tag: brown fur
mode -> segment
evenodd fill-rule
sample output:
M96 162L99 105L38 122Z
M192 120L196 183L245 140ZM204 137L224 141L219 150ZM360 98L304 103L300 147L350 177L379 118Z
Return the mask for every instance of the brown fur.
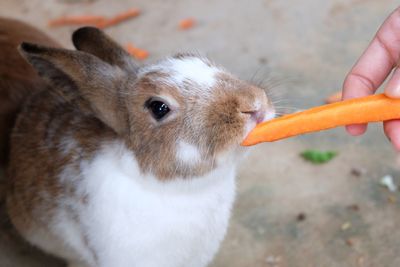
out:
M45 233L47 221L60 204L57 200L61 198L71 198L85 206L90 200L87 195L79 193L75 185L81 178L81 163L92 158L102 145L117 140L123 143L133 152L143 173L151 173L161 180L172 179L179 177L188 179L210 172L218 165L218 157L230 150L237 149L240 142L244 137L245 125L254 110L253 101L259 98L264 110L269 104L265 94L262 90L222 72L216 76L216 83L209 94L202 94L198 84L193 81L185 80L183 86L191 90L183 90L175 85L161 80L167 80L171 74L153 71L139 75L135 63L118 45L100 31L93 28L84 28L74 34L74 43L80 51L50 48L26 43L21 46L20 51L52 87L31 96L18 117L11 139L10 165L8 171L10 182L7 200L7 204L10 216L17 229L28 239L30 231L39 229ZM168 95L178 103L179 108L163 121L156 121L145 106L147 100L160 95ZM183 140L197 147L201 155L201 161L192 164L181 162L176 156L178 142ZM61 181L60 175L68 170L67 180ZM193 57L193 55L179 55L178 58ZM78 216L71 210L71 216Z
M120 45L110 38L102 33L102 31L98 29L89 27L85 27L79 29L73 33L72 40L76 49L89 53L112 65L118 66L122 69L128 70L130 74L134 74L137 71L138 67L130 58L130 56ZM95 43L97 45L92 45Z
M58 47L59 45L53 40L42 32L22 22L10 19L0 18L0 165L5 165L8 153L9 136L17 114L23 101L30 93L44 89L46 85L42 79L38 76L36 72L21 56L17 50L18 45L23 41L32 42L48 46Z
M217 78L218 82L213 89L213 99L199 99L200 96L193 94L183 94L176 88L167 84L160 84L159 79L167 74L150 72L136 84L138 88L126 99L132 107L133 112L129 112L131 131L133 133L140 129L140 134L130 134L130 147L134 151L141 166L144 171L150 170L163 179L169 179L175 177L187 177L203 175L216 167L216 157L232 145L239 144L243 136L244 126L248 115L241 112L251 112L253 108L250 104L256 99L260 99L260 102L266 103L267 99L264 91L245 82L239 80L227 74L220 74ZM165 124L158 125L158 123L150 124L151 116L143 111L143 104L148 98L165 93L171 95L182 107L177 117ZM177 142L180 140L187 140L200 149L202 156L202 161L195 165L188 166L178 161L175 156ZM199 86L187 81L189 87ZM204 124L191 122L205 122ZM185 55L179 55L179 59Z
M23 236L29 235L33 229L48 232L46 228L47 221L56 209L61 208L56 200L61 197L68 197L80 200L82 205L87 205L87 195L78 194L74 185L79 177L79 163L86 159L90 159L93 154L98 148L98 144L116 139L115 133L92 115L82 115L78 105L73 102L68 102L56 95L46 92L42 92L31 98L18 118L12 138L12 148L8 173L10 185L7 196L7 206L10 217L14 225ZM71 170L69 183L62 183L56 178L67 164ZM77 145L66 151L64 141L67 136L75 140ZM73 216L77 216L72 209L70 212ZM36 122L33 128L32 122Z

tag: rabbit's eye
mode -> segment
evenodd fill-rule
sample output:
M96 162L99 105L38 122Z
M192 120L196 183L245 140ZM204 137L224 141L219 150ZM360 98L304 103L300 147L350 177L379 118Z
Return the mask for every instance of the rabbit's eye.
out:
M161 101L157 100L150 100L147 104L147 108L151 111L152 115L156 120L161 120L168 112L169 114L170 109L168 106L168 105Z

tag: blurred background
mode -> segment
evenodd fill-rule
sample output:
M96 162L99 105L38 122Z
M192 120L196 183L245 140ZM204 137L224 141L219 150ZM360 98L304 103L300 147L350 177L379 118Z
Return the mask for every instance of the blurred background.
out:
M131 43L137 47L148 51L149 55L142 63L151 62L176 52L195 51L204 54L239 77L261 83L270 88L280 112L286 113L322 104L326 97L341 89L343 79L385 18L399 5L397 0L259 0L245 1L217 0L190 1L176 0L114 0L0 0L0 16L17 18L39 27L67 47L72 47L70 38L75 26L49 27L48 21L62 16L81 15L100 15L111 16L136 7L142 12L133 19L106 29L107 33L124 45ZM400 184L400 161L383 134L380 125L371 125L367 134L359 138L349 137L342 128L257 146L239 170L237 197L229 230L220 250L211 267L254 267L297 267L366 266L393 267L400 266L400 194L380 185L381 178L390 174L395 184ZM64 266L62 262L41 253L15 238L3 212L0 233L0 266ZM314 165L300 157L300 153L308 149L337 151L338 155L332 160L322 165ZM179 29L180 20L192 17L196 23L189 29Z

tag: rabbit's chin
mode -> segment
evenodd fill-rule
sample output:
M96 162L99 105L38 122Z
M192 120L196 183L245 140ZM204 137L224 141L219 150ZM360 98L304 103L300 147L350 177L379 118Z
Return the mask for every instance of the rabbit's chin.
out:
M234 166L238 164L244 159L245 159L251 150L247 147L240 146L239 142L238 144L233 145L227 149L223 151L220 152L216 157L216 161L218 166L227 165Z

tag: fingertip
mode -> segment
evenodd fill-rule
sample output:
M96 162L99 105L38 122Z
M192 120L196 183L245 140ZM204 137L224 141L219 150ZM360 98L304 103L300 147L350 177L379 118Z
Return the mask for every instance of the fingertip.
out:
M346 126L346 130L349 134L353 136L357 136L361 135L365 133L367 129L367 125L365 124L358 124L354 125L348 125Z

